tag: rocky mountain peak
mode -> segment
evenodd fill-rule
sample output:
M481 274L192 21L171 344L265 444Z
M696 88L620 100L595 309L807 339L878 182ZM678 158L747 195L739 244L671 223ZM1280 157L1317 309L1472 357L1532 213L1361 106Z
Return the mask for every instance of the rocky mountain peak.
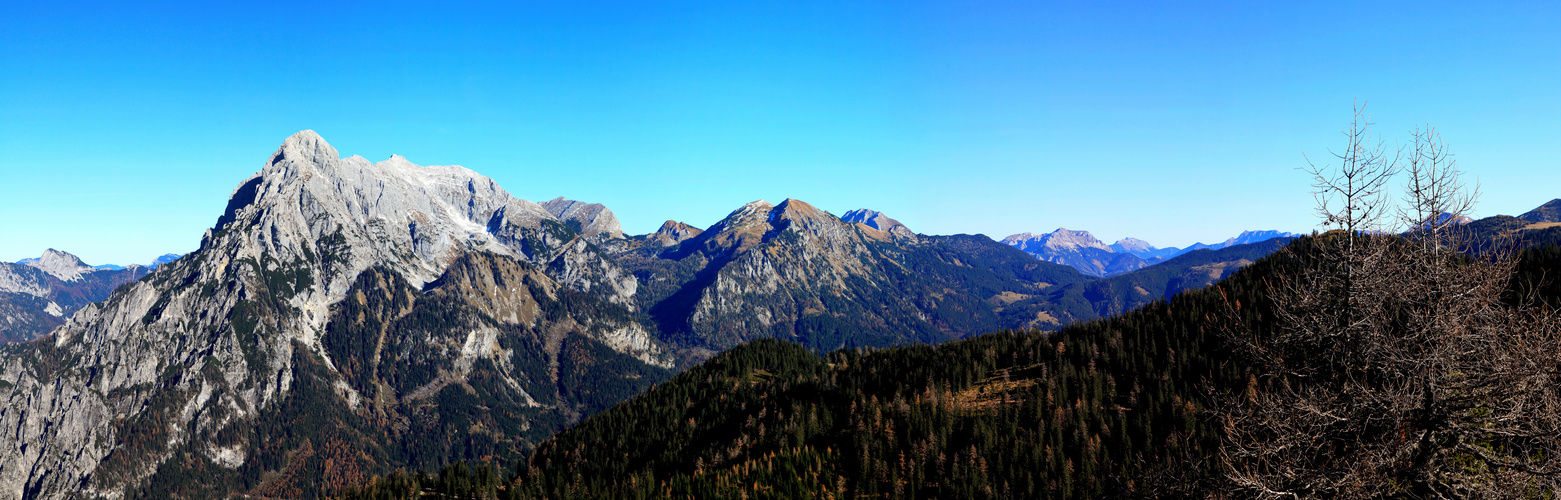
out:
M742 221L746 223L755 221L757 216L767 216L775 206L766 200L761 199L748 203L731 213L726 220L735 220ZM762 221L763 219L756 219Z
M568 224L583 236L590 237L613 238L622 238L624 235L619 222L611 210L599 203L588 203L566 199L562 196L539 204L554 216Z
M1052 232L1040 235L1029 233L1015 234L1003 239L1002 242L1028 252L1034 253L1042 250L1061 251L1071 251L1083 248L1092 248L1112 252L1108 246L1094 237L1087 231L1078 231L1059 228Z
M1054 248L1077 248L1084 247L1108 250L1110 248L1087 231L1077 231L1060 228L1043 237L1042 244Z
M1017 233L1004 238L1000 241L1011 246L1016 246L1025 241L1039 238L1041 236L1034 233L1028 232L1024 232L1022 233Z
M771 222L782 219L786 220L813 221L824 219L836 220L825 211L819 209L803 201L788 198L773 208L771 212Z
M914 238L914 232L898 221L887 216L880 212L864 208L847 211L841 218L842 221L861 225L884 232L893 237Z
M748 203L732 212L721 221L713 225L696 238L699 248L707 254L730 254L753 247L762 241L771 228L775 206L762 199Z
M66 252L56 250L51 248L46 250L39 258L24 259L18 262L44 271L62 281L69 282L81 280L84 274L93 272L95 269L87 265L74 255Z
M875 229L885 230L884 225L893 220L884 215L880 212L864 208L860 208L848 211L840 217L842 221L850 223L857 223L866 225Z
M1276 238L1287 238L1299 236L1294 233L1273 230L1245 230L1237 236L1229 239L1214 248L1223 248L1235 245L1255 243Z
M1131 237L1127 237L1119 240L1110 246L1113 251L1120 253L1130 253L1152 251L1158 249L1146 241Z
M668 220L654 233L650 235L650 239L655 241L659 246L672 246L700 235L704 231L696 227L678 221Z
M339 153L319 135L312 130L302 130L288 137L273 156L271 163L275 164L280 161L290 160L302 165L326 166L331 164L340 157Z
M733 255L752 248L773 237L786 233L797 235L808 241L826 245L850 239L847 233L852 232L848 224L828 213L800 200L788 199L777 205L773 205L763 200L751 202L734 211L721 221L706 230L696 238L698 249L708 255ZM694 251L692 247L681 252Z

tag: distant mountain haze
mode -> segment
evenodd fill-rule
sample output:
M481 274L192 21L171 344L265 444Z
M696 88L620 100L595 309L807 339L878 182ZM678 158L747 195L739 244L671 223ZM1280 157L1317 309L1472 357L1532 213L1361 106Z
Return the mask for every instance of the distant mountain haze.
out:
M1129 237L1108 246L1086 231L1079 231L1060 228L1052 232L1043 234L1023 233L1008 236L1001 241L1046 261L1068 265L1088 275L1102 277L1113 276L1143 268L1192 251L1206 249L1220 249L1238 245L1254 243L1276 238L1287 238L1296 237L1294 233L1275 231L1246 231L1221 243L1211 244L1196 243L1186 248L1158 248L1143 240Z

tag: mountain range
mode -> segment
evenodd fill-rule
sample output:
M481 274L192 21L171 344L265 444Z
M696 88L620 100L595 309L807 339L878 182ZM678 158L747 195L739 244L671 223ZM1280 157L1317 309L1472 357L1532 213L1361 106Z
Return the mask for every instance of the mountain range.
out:
M177 254L169 253L157 257L144 267L150 269L154 269L163 264L176 260L184 254ZM104 270L122 270L128 267L114 264L103 264L101 265L90 266L95 269ZM34 259L23 259L20 263L25 263ZM135 267L135 264L130 265Z
M315 497L399 468L431 470L460 459L513 465L554 434L741 344L773 337L815 352L947 342L1007 328L1051 329L1120 313L1216 282L1284 246L1287 238L1234 238L1218 248L1163 257L1159 264L1100 278L981 235L923 236L879 212L861 208L837 217L800 200L752 201L705 229L672 220L648 235L625 235L609 208L563 198L537 203L515 198L489 178L459 166L418 166L397 155L378 163L339 153L311 130L292 135L230 194L227 206L191 254L128 278L68 315L55 290L105 273L50 252L33 264L9 264L19 296L55 301L63 323L39 338L0 347L0 430L18 443L0 450L0 498L140 497ZM1049 235L1029 249L1084 249L1129 257L1158 248L1125 239L1117 251L1081 231Z
M740 498L749 497L928 498L1224 498L1233 494L1263 496L1228 478L1231 420L1222 419L1221 401L1250 401L1260 389L1258 360L1239 354L1241 339L1227 334L1233 323L1273 329L1279 309L1272 284L1287 279L1286 273L1311 265L1325 237L1306 236L1213 285L1096 321L1076 323L1055 332L1003 331L933 346L913 345L872 351L842 350L820 355L794 344L764 340L734 348L540 444L502 485L507 498ZM1561 270L1561 226L1521 231L1521 265L1511 285L1521 289ZM1532 292L1535 299L1553 305L1561 298L1561 288L1552 283ZM1484 482L1462 462L1451 462L1452 473ZM1377 428L1388 440L1402 444L1402 427ZM1470 232L1474 239L1496 236L1489 223ZM1377 419L1385 410L1374 407L1362 413ZM1342 425L1343 417L1329 417L1324 425ZM1524 387L1524 395L1555 391ZM446 492L429 480L424 487ZM1530 491L1552 491L1553 483Z
M1271 230L1257 231L1245 231L1237 236L1215 244L1196 243L1185 248L1157 248L1143 240L1129 237L1107 246L1088 232L1060 228L1052 232L1040 234L1020 233L1005 237L1002 242L1026 252L1042 260L1067 265L1091 276L1106 277L1118 275L1147 267L1186 253L1198 250L1216 250L1238 245L1251 244L1278 238L1295 238L1298 234Z

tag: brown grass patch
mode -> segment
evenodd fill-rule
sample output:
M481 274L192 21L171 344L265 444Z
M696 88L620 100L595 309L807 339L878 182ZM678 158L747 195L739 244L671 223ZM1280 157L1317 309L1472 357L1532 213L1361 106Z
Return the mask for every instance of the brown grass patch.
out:
M991 376L954 395L954 405L964 413L992 413L1000 406L1018 404L1023 401L1023 396L1027 389L1038 384L1039 364L1029 367L1004 369L998 370Z

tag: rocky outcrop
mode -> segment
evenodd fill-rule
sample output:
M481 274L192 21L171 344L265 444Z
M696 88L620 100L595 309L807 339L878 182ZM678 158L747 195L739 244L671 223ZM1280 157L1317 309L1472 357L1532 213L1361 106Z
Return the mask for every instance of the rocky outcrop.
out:
M696 227L678 221L668 220L654 233L646 236L647 244L662 247L673 246L700 235L704 231Z
M842 221L860 225L869 230L867 234L871 237L882 240L893 239L905 239L914 240L916 237L915 233L895 219L890 218L880 212L863 208L846 212L841 218Z
M589 204L560 197L541 203L542 207L569 226L573 230L585 237L600 240L625 237L614 214L602 204Z
M41 257L25 259L17 263L30 266L44 271L62 281L68 282L81 280L83 275L93 272L95 268L87 265L74 255L56 250L51 248L46 250Z

